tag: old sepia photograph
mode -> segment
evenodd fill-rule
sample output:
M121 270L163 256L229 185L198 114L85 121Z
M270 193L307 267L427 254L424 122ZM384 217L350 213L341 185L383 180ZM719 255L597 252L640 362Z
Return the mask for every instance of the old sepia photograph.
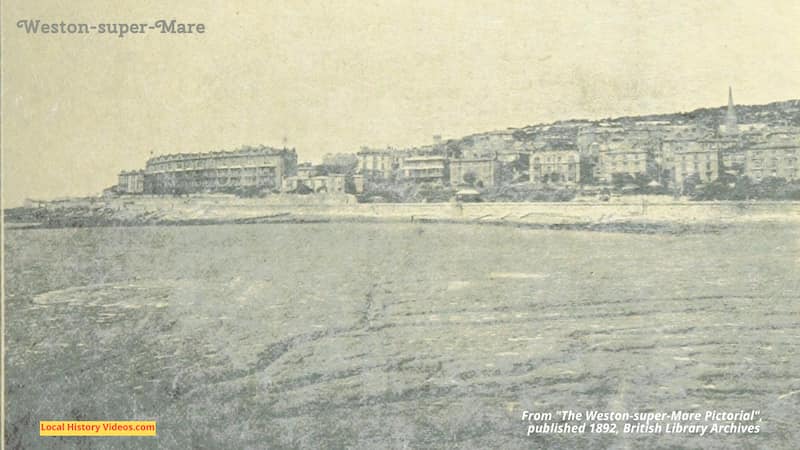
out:
M14 449L800 449L800 3L796 0L374 0L170 0L3 0L0 12L0 151L2 161L2 446Z

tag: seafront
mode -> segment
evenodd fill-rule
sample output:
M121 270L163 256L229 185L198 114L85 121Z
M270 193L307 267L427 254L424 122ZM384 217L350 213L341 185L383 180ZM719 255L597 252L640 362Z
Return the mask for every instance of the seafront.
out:
M587 201L525 203L357 203L351 195L308 197L278 195L266 198L239 198L232 196L197 196L183 197L135 196L104 199L81 199L44 203L5 214L9 226L20 223L27 227L59 228L64 227L244 223L344 221L431 222L507 225L542 227L613 228L617 226L720 226L750 222L800 222L800 202L698 202L678 201L665 197L623 197L609 202Z

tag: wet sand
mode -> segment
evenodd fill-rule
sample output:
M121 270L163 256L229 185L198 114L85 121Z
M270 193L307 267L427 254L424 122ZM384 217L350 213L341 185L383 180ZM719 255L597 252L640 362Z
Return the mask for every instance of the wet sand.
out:
M185 448L189 447L282 448L609 448L677 447L730 448L793 448L800 438L795 419L798 413L800 320L797 305L800 288L800 228L771 223L724 228L717 233L674 235L541 230L448 224L316 223L24 230L6 230L7 436L9 445L39 448ZM756 436L628 435L527 435L522 410L553 412L565 408L615 411L759 409L762 432ZM106 438L41 440L35 430L39 419L157 419L157 440Z

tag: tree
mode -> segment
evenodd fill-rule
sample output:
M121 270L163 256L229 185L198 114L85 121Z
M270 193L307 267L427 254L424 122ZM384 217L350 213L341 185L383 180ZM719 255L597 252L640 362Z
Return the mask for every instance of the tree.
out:
M303 183L299 183L294 191L294 193L301 195L307 195L313 193L313 190L305 184Z
M642 190L647 187L649 183L653 181L651 177L647 174L643 173L637 173L634 178L634 183L638 186L640 190Z
M702 191L694 193L693 199L702 200L727 200L730 196L731 190L727 183L720 180L716 180L705 185Z
M352 177L347 177L345 181L345 193L351 194L355 194L357 189L356 190L356 185Z
M683 194L690 196L694 195L697 189L698 185L700 185L701 181L700 176L696 173L694 173L683 179L682 190Z
M478 179L477 175L472 171L467 171L463 176L463 181L470 186L474 186L476 182Z
M524 168L516 162L512 163L508 163L500 161L495 161L495 182L500 185L505 185L512 184L522 176L525 170L527 170L527 162L524 167Z
M319 169L322 174L351 174L355 172L358 166L358 157L353 154L327 154L323 157L323 161Z
M658 181L664 186L673 186L673 173L671 169L667 168L662 168L659 173L659 177Z
M616 172L612 174L612 184L616 190L621 190L625 185L629 184L633 184L635 180L634 180L633 176L628 173L624 172Z
M747 200L751 198L753 194L752 189L753 184L750 178L746 176L742 176L735 181L733 189L730 195L732 200Z
M759 199L772 199L776 198L778 190L786 184L786 180L783 178L770 176L761 180L754 188L755 197Z

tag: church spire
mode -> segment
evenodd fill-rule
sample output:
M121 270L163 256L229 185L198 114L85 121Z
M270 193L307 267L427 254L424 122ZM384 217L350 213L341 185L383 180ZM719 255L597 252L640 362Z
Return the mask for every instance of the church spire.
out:
M732 88L733 87L729 86L729 97L727 111L725 118L724 130L724 134L731 135L738 134L738 124L732 92Z

